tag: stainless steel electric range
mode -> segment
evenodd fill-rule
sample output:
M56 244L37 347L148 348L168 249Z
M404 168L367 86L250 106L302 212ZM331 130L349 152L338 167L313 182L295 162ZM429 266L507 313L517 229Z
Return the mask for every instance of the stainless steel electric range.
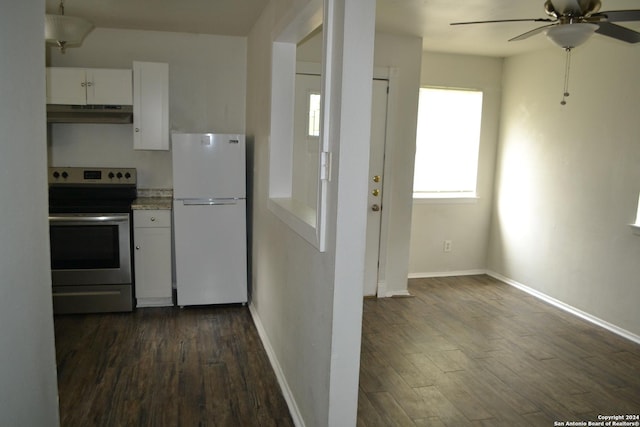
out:
M136 170L132 168L104 168L50 167L48 172L49 182L49 218L54 314L133 311L133 281L131 204L136 195Z

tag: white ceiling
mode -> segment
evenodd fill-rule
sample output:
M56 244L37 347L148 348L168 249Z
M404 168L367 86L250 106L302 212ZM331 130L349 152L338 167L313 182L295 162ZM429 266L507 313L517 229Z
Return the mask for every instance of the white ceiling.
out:
M422 37L424 50L496 56L507 56L547 47L549 43L542 33L525 40L510 43L506 40L545 24L532 22L504 23L450 26L450 22L523 18L546 18L543 8L544 0L377 0L377 29L384 32ZM65 0L65 14L73 16L80 16L89 20L97 27L120 28L243 36L247 34L269 0ZM603 0L602 10L640 9L639 0ZM46 13L57 13L58 0L46 0ZM640 24L622 24L638 31Z

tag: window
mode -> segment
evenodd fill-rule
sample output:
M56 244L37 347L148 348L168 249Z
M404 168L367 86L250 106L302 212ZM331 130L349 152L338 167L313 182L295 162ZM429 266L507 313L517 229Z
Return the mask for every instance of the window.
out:
M308 103L309 119L307 135L311 137L320 137L320 117L321 97L320 93L314 92L309 92Z
M272 213L321 252L325 251L327 208L326 204L329 166L328 139L324 135L329 122L322 120L323 113L327 108L321 98L327 101L327 96L310 98L307 91L300 93L296 90L296 73L300 58L305 57L320 65L319 76L320 87L326 80L330 80L331 61L330 49L324 50L326 34L322 24L324 16L324 0L309 0L295 7L296 12L283 22L281 31L272 43L271 98L271 132L269 138L269 198L266 204ZM298 141L310 139L309 132L317 133L314 144L295 144L296 123L301 123L302 137ZM311 100L321 103L314 113L317 117L311 127L309 112ZM303 100L297 105L297 95L302 95ZM296 116L300 110L302 116L299 121ZM319 87L314 93L322 93ZM295 107L303 104L302 108Z
M632 229L635 234L640 235L640 197L639 195L638 205L638 209L636 219L634 224L631 224Z
M420 88L419 100L413 194L415 198L427 198L476 197L476 190L483 92L474 90L447 89L439 88Z

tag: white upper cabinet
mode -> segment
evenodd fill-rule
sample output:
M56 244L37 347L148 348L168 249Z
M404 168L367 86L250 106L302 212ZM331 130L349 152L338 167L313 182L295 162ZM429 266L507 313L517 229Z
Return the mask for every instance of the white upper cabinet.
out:
M132 71L128 69L103 69L81 68L51 67L46 69L47 89L46 97L48 104L83 105L132 105L133 101L132 92Z
M133 61L133 103L134 121L133 125L134 149L145 150L169 150L169 81L168 64Z

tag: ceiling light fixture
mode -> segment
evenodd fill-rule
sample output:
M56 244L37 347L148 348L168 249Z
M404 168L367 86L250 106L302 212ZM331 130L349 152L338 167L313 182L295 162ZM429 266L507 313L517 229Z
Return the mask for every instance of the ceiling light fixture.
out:
M63 54L67 47L75 47L80 46L87 34L94 28L93 24L82 18L64 15L64 0L61 0L59 6L59 15L49 14L45 14L45 39L47 43L54 44L58 46Z
M591 23L572 23L570 24L555 25L546 30L546 36L554 43L562 48L569 49L579 46L588 40L595 32L598 28L598 25Z
M571 23L556 25L551 27L546 30L546 36L555 44L565 49L566 53L564 86L563 95L560 105L566 105L566 98L570 95L568 90L571 59L571 53L572 49L586 42L595 32L600 26L591 23L579 22L577 23Z

